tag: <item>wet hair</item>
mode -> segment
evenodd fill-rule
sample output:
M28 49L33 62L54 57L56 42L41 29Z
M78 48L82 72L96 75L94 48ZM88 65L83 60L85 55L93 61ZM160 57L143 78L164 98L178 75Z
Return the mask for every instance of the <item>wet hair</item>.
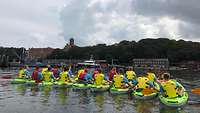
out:
M83 70L86 72L88 72L88 69L86 68Z
M64 71L68 71L69 69L70 68L66 67L65 66Z
M123 74L124 72L124 71L121 67L118 72L120 73L118 74Z
M129 66L127 70L129 71L133 70L133 67Z
M48 67L48 71L51 71L51 67Z
M36 65L35 70L39 70L39 67L37 66Z
M162 78L166 80L170 79L170 74L168 73L164 73L162 76Z
M102 69L98 69L98 72L101 73L102 73Z

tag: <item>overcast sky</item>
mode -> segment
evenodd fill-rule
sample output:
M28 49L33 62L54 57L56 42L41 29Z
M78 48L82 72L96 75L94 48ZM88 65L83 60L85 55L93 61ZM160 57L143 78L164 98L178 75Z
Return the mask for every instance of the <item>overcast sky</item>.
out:
M157 38L161 37L173 39L180 39L196 41L200 41L200 31L199 33L200 25L200 0L0 0L0 46L17 47L24 47L28 48L35 47L46 47L63 48L71 36L75 38L75 43L79 46L93 45L99 43L113 44L122 40L135 40L137 41L144 38Z

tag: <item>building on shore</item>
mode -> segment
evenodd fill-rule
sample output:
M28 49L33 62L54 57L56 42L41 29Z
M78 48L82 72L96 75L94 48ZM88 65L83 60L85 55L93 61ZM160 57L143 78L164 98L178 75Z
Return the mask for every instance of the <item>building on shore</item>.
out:
M151 68L158 69L160 68L169 69L169 60L167 59L133 59L133 66L136 68L142 68L147 69Z
M27 58L30 60L44 59L54 51L56 49L50 48L29 48L31 49L27 50Z
M28 50L27 51L27 59L31 60L44 59L54 51L55 49L49 47L47 48L31 48ZM64 51L67 51L71 48L75 47L74 40L74 38L70 38L69 40L69 44L68 42L64 48Z

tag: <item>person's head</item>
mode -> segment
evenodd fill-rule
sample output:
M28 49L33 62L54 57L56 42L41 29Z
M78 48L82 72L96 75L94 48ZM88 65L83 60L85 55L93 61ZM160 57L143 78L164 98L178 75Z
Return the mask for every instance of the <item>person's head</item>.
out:
M88 70L86 67L84 70L87 74Z
M112 70L115 71L116 71L116 67L113 67Z
M58 67L57 63L55 66L54 64L54 68L57 69Z
M51 71L51 67L48 67L48 71Z
M21 70L25 68L22 66L18 69Z
M37 67L36 65L35 70L37 70L38 72L39 68L38 65Z
M64 70L64 71L68 71L69 69L69 67L65 67Z
M129 66L131 67L128 67L128 71L133 71L133 67Z
M51 66L52 65L47 65L47 68L50 68Z
M124 72L124 71L121 67L119 70L119 74L123 74Z
M24 69L27 69L28 67L28 65L24 65Z
M164 73L162 77L164 80L169 80L170 78L170 74L168 73Z
M147 72L152 73L153 73L154 69L153 71L153 68L151 68L147 70Z
M102 69L98 69L98 73L102 73Z

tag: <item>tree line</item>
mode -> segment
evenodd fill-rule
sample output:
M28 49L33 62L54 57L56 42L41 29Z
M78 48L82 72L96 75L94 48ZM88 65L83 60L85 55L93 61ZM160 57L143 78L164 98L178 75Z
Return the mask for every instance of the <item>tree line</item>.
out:
M160 38L158 39L143 39L137 42L135 41L128 41L124 40L118 43L111 45L102 44L98 44L93 46L80 47L76 46L72 48L71 48L67 51L62 50L64 49L57 49L51 54L46 58L51 59L89 59L91 54L92 55L93 55L95 59L103 59L108 60L110 64L112 59L116 59L121 63L132 63L133 58L168 58L171 63L177 63L183 61L191 61L189 60L196 61L200 61L200 43L198 42L187 41L181 40L175 41L177 40L172 40L165 38Z

